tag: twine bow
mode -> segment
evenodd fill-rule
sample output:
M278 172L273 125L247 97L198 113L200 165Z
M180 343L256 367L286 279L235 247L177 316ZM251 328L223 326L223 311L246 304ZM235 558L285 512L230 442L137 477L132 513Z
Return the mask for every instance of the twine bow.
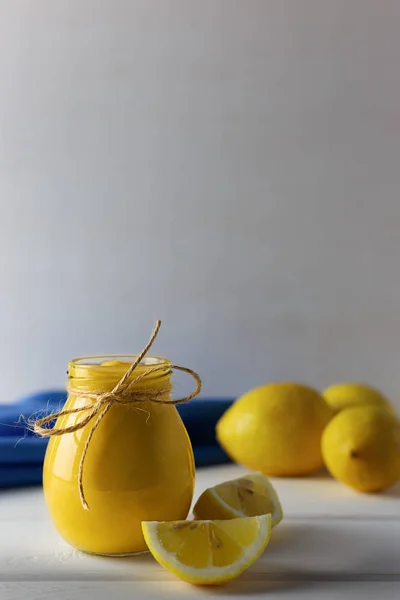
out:
M132 404L146 402L174 405L185 403L197 396L201 389L201 379L196 372L188 368L177 365L162 365L150 367L127 384L128 380L151 347L158 334L162 322L158 320L148 343L113 389L105 392L87 392L68 386L69 393L80 397L94 400L94 402L74 409L61 410L38 420L34 422L32 428L34 432L42 437L60 436L83 429L93 418L97 417L85 443L80 461L78 473L78 487L80 499L84 509L89 511L89 506L86 500L83 485L83 472L85 459L89 445L96 430L102 420L115 404ZM192 376L196 382L196 388L194 392L184 397L177 399L165 399L172 389L169 383L162 388L145 390L134 390L135 384L152 374L165 369L184 371ZM60 427L46 428L45 425L67 415L85 412L89 413L81 421L66 427Z

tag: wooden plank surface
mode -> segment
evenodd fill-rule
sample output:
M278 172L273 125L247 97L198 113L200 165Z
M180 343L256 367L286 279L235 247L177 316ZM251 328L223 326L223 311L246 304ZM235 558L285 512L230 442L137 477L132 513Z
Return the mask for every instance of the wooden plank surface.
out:
M96 596L96 600L138 597L139 593L146 598L175 597L185 598L231 594L251 597L268 593L268 598L334 598L344 595L351 598L392 598L397 600L400 596L400 488L396 487L383 495L363 495L355 493L323 475L308 479L274 479L282 501L285 519L274 532L269 546L259 561L237 580L221 589L192 587L177 580L160 566L147 554L132 558L112 559L87 556L73 549L60 539L48 518L41 489L5 491L0 494L0 599L45 598L56 595L59 600L77 596ZM207 486L245 473L240 467L231 465L198 471L196 496Z

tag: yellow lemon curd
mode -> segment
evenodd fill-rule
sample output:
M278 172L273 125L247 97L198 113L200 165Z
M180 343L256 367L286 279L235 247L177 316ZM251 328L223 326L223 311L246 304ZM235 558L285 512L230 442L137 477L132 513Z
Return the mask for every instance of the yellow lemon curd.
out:
M80 550L91 553L116 555L136 553L147 549L141 529L141 521L168 521L185 519L190 509L194 487L194 461L190 440L177 410L173 405L144 402L136 404L118 404L113 406L100 423L89 444L84 462L83 485L90 510L85 510L81 503L78 487L78 470L84 446L95 419L78 431L50 438L44 464L43 482L45 498L52 519L60 535L69 543ZM117 360L113 357L89 357L73 360L69 365L69 378L75 390L100 392L110 391L122 377L135 357L129 356ZM138 382L138 389L158 389L168 384L171 373L168 360L147 356L136 368L132 377L136 377L152 366L165 364L165 370L154 373ZM87 413L83 412L59 417L55 426L65 428L83 420ZM64 408L70 409L86 405L94 401L76 394L70 394Z

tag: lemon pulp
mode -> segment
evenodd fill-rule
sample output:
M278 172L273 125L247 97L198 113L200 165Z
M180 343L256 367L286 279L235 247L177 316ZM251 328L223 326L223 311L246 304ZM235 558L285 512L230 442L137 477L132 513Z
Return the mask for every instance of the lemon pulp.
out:
M199 498L193 510L195 517L199 519L229 519L237 517L254 516L265 514L271 514L272 522L272 527L276 526L281 520L283 516L281 505L277 494L272 484L267 477L259 473L253 473L233 480L221 483L204 491Z
M176 576L185 581L196 584L213 584L222 583L234 578L249 567L261 555L268 543L270 537L271 523L271 515L225 520L181 521L164 523L156 522L144 522L142 526L145 539L150 550L156 560Z

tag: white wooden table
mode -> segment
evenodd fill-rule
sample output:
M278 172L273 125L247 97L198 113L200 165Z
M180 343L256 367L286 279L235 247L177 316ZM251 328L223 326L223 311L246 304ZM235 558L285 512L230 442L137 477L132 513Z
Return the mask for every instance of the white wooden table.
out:
M252 598L266 594L269 600L292 598L304 600L314 598L325 600L335 598L394 600L400 599L400 485L381 495L359 495L323 475L307 479L275 479L274 483L280 495L285 515L284 520L274 532L267 550L258 562L238 579L223 587L204 588L194 587L177 580L154 561L150 555L127 558L112 559L88 556L72 549L59 538L48 518L41 488L0 492L0 600L69 600L75 598L92 598L96 600L114 600L140 598L214 598L230 595ZM198 470L196 497L205 487L244 473L242 468L232 465Z

